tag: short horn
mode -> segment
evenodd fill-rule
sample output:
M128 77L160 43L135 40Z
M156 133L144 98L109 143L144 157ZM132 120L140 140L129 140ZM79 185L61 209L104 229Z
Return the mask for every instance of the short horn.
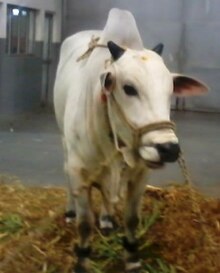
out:
M109 50L113 58L113 60L117 61L115 60L117 60L124 54L125 50L125 49L122 48L113 42L111 41L110 40L107 44Z
M153 51L160 55L162 55L164 47L165 46L161 43L157 44L152 50Z

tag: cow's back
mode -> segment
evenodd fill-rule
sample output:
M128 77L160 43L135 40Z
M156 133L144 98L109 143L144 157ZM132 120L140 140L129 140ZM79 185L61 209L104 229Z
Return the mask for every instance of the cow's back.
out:
M63 126L65 109L68 96L69 92L75 92L74 87L79 77L79 73L81 73L82 69L85 65L87 59L77 62L77 59L85 53L87 49L92 36L99 37L102 31L83 31L78 33L67 38L62 44L60 52L60 57L55 81L54 90L54 104L56 117L61 133L63 130ZM76 91L81 93L81 90Z

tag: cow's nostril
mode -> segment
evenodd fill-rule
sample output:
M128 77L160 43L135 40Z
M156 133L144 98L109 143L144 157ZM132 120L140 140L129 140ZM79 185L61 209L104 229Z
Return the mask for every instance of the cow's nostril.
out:
M166 142L168 143L158 144L156 144L156 147L158 151L162 162L173 162L177 160L179 156L180 151L180 147L179 144L170 142Z

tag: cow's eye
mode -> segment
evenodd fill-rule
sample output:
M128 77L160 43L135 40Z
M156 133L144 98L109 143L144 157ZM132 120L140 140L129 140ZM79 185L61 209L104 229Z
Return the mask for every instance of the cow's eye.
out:
M137 90L132 86L128 85L124 85L123 90L124 88L124 93L125 91L126 95L131 96L137 96L138 94Z

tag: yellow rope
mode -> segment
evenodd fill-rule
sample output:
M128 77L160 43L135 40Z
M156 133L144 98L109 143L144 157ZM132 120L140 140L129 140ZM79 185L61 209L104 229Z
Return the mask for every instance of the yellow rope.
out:
M107 45L102 44L98 44L98 42L100 38L101 37L96 37L92 36L91 41L89 43L88 48L85 53L84 53L79 57L78 57L76 61L78 62L88 57L96 47L105 48L107 48Z
M217 251L217 250L220 246L215 242L214 241L210 232L207 226L207 222L203 216L200 207L198 203L198 199L194 190L193 189L193 184L189 170L187 166L186 161L183 154L183 152L181 149L180 155L178 161L180 168L185 179L185 185L188 187L190 195L190 201L191 199L193 213L199 218L200 225L209 250L210 250L209 255L210 260L208 261L215 263L214 256L211 251Z

